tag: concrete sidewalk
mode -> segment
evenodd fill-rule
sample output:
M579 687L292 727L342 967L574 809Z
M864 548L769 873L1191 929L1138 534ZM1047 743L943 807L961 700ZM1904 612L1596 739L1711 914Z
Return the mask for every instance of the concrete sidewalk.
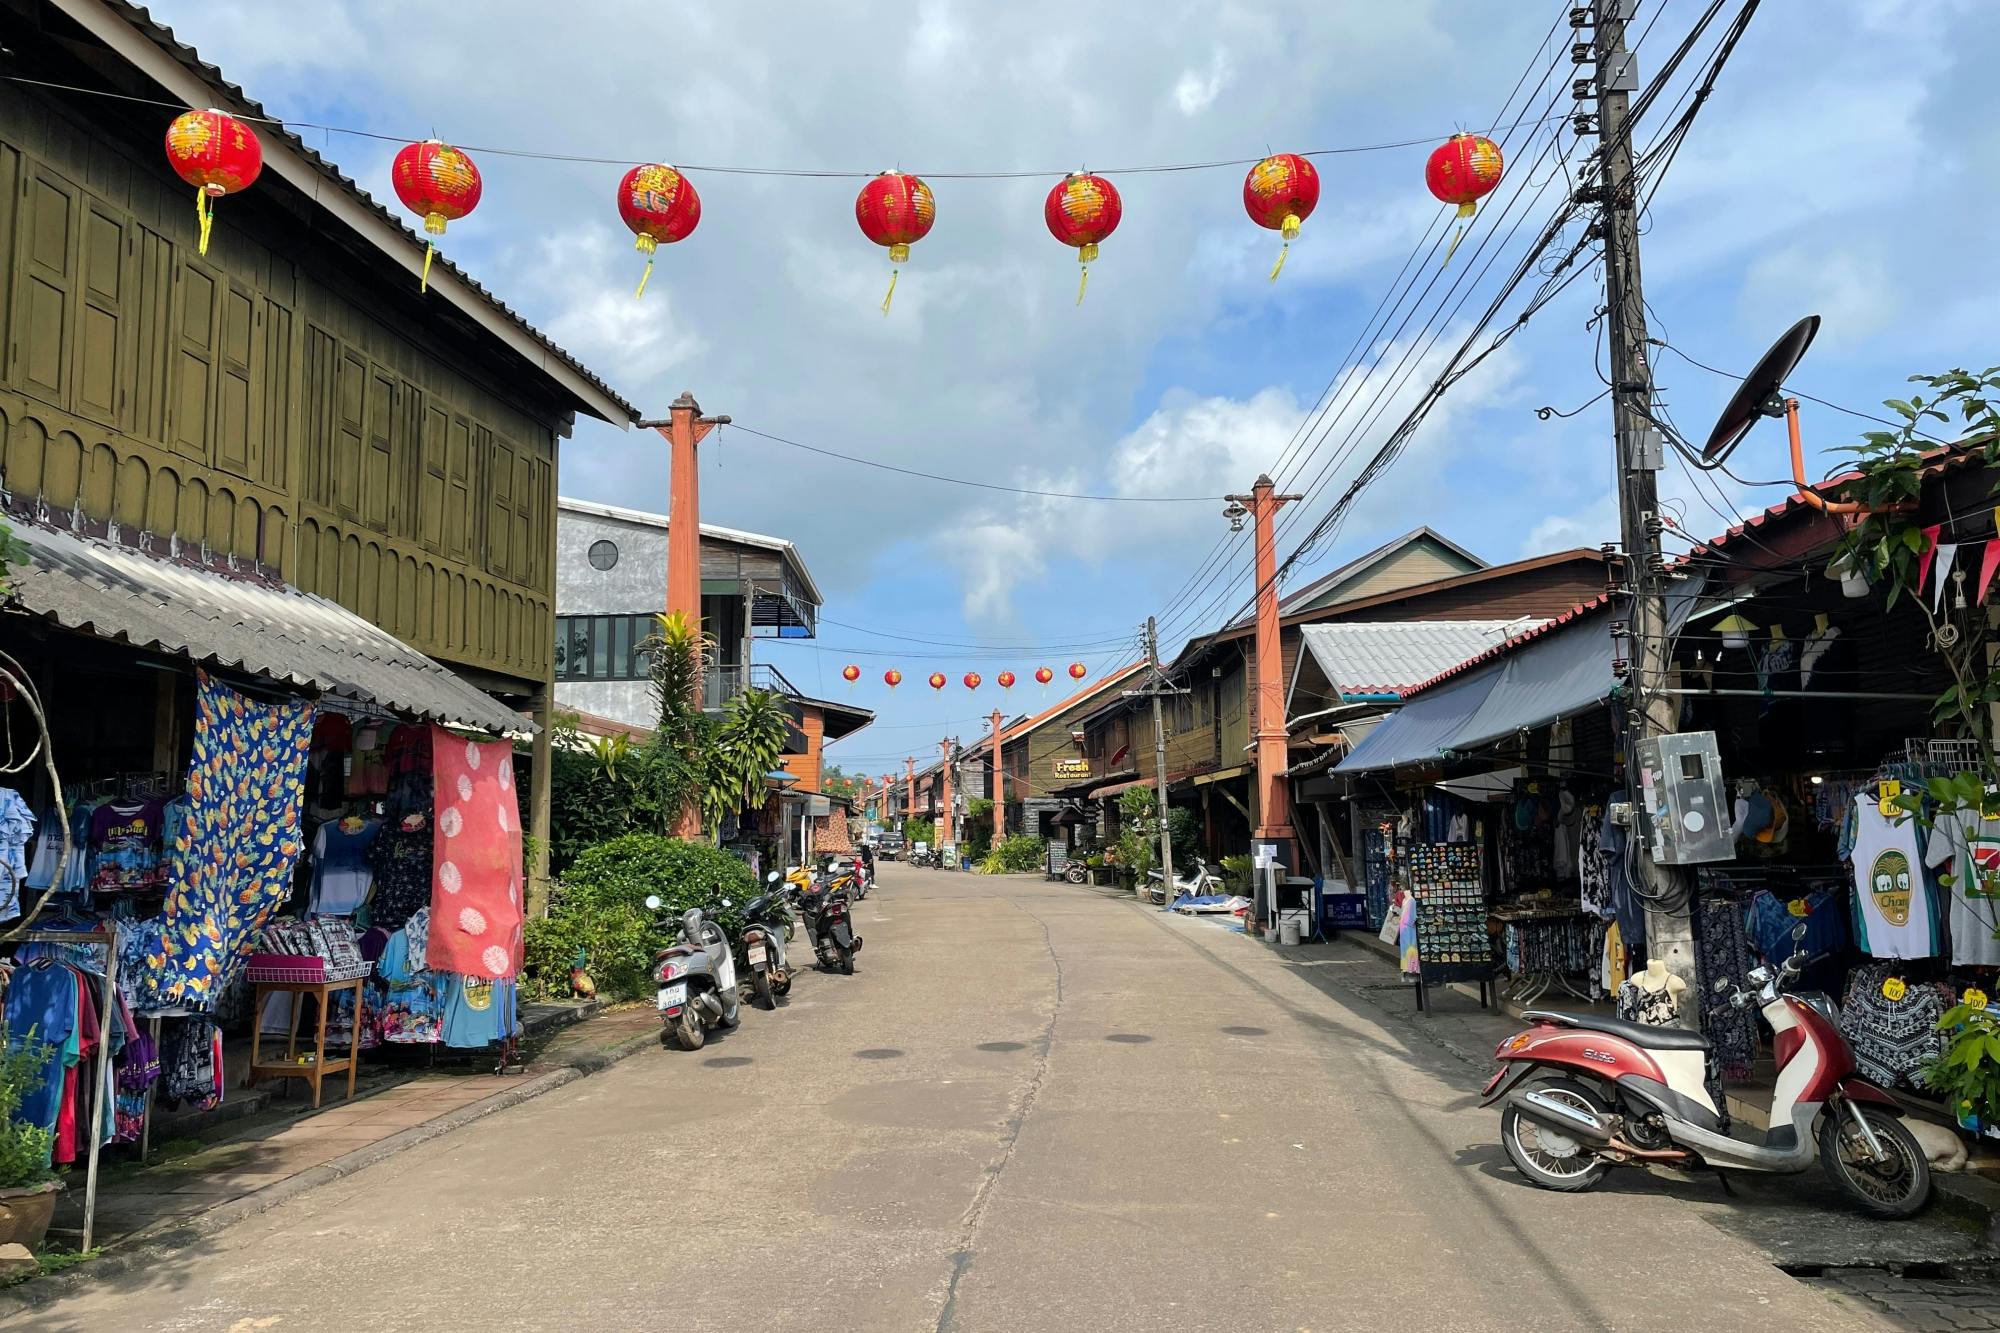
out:
M134 1162L108 1163L99 1183L94 1246L113 1253L205 1234L461 1126L602 1069L658 1041L659 1021L651 1006L614 1009L559 1030L539 1045L519 1074L427 1072L342 1102L330 1084L323 1109L299 1114L284 1105L240 1123L226 1137L181 1155L168 1155L143 1168ZM83 1194L80 1178L62 1199L51 1241L73 1247L81 1241ZM88 1265L86 1272L102 1272L103 1262Z

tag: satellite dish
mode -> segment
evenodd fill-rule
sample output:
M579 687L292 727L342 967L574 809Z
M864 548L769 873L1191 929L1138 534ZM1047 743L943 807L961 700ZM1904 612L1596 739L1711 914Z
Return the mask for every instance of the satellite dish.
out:
M1786 411L1778 390L1803 357L1820 328L1821 316L1811 315L1799 321L1771 346L1743 381L1722 412L1702 450L1703 463L1711 467L1721 465L1762 416L1783 417Z

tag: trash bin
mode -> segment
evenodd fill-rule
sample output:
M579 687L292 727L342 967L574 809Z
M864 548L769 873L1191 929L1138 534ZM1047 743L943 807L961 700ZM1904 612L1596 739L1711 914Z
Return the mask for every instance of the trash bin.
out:
M1290 947L1297 947L1301 941L1301 930L1299 921L1294 917L1287 916L1280 924L1280 941L1283 946Z

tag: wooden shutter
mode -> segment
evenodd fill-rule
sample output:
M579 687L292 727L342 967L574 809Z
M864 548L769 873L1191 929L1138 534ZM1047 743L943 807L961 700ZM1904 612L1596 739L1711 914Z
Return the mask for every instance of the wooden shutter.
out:
M260 380L253 362L257 338L256 300L247 289L231 284L219 288L221 315L216 363L217 398L214 465L244 479L252 476L253 434L261 417Z
M70 379L73 334L71 304L76 275L76 192L66 181L40 168L29 168L22 181L21 214L17 227L17 287L12 336L12 380L22 391L54 404L66 406Z
M128 315L127 221L88 202L82 208L80 307L78 311L74 405L78 414L108 425L122 425L127 401L128 353L131 325Z
M215 276L184 258L179 270L180 336L176 362L172 444L178 452L208 462L213 432L214 376L221 290Z

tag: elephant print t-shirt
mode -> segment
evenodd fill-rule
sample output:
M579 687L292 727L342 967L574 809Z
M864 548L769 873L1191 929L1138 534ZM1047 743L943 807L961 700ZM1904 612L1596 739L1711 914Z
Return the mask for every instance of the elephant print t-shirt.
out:
M1872 792L1864 791L1856 795L1856 830L1852 858L1856 886L1855 903L1857 941L1864 950L1877 958L1925 958L1937 955L1939 942L1936 910L1919 843L1919 827L1915 819L1901 812L1892 818L1883 816Z

